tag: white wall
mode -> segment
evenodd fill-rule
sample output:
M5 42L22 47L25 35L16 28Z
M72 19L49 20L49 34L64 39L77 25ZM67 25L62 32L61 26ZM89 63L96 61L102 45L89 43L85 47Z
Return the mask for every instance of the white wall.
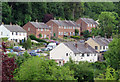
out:
M83 58L81 53L79 54L77 54L75 55L72 50L70 50L67 46L62 43L60 44L55 48L51 51L50 52L50 59L55 59L56 60L60 59L65 60L65 64L68 60L69 61L70 56L74 62L75 61L78 62L76 61L80 62L78 61L84 61L93 62L98 61L98 54L96 53L97 54L93 53L90 53L88 57L86 52L85 54L84 52L84 56ZM68 53L68 56L66 56L66 53Z
M7 37L9 38L10 36L10 31L7 29L2 25L0 27L0 38ZM3 32L3 35L1 35L1 32Z
M25 38L27 39L27 33L21 32L17 32L18 34L16 36L16 31L15 33L14 31L12 36L12 32L10 32L10 36L9 40L13 39L11 40L16 39L17 39L19 43L19 40L21 40ZM20 36L20 34L21 34L21 35Z

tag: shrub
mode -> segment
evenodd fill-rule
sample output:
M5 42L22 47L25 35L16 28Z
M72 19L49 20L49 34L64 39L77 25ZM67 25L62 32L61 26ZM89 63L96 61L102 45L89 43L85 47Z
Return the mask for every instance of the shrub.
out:
M80 36L71 36L71 38L78 39L80 39Z
M37 38L33 35L28 36L31 38L29 39L35 40L39 42L43 42L47 43L48 42L42 39Z
M8 39L9 38L5 37L1 39L4 41L7 41Z

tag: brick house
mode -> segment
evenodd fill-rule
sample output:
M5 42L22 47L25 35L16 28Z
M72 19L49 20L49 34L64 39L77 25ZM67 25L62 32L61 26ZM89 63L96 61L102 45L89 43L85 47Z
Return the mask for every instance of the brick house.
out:
M26 31L28 35L32 34L36 36L38 38L40 38L40 33L42 36L41 38L49 38L49 40L51 35L50 34L51 30L50 27L48 27L45 23L37 22L28 22L28 23L23 26L23 27Z
M80 27L81 26L77 25L77 23L73 21L63 20L51 20L46 23L50 28L51 26L51 30L52 36L59 38L63 38L64 35L69 36L75 35L75 29L78 29L79 31L79 35L80 33Z
M79 18L76 22L79 26L80 24L80 29L82 33L84 31L87 30L91 31L92 28L96 28L98 24L97 22L90 18Z

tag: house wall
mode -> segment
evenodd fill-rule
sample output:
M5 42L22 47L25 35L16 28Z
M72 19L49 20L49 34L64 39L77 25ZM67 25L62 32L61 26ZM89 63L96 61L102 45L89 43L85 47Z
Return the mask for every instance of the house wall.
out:
M40 31L42 30L38 28L36 30L36 36L38 39L39 37L40 39L39 34L42 34L42 37L40 38L49 38L50 40L51 34L51 30L49 28L45 29L41 29L44 31Z
M98 45L98 50L96 50L96 51L100 52L100 45L97 43L91 38L85 42L88 43L94 50L96 45L97 47Z
M57 24L50 20L50 22L49 20L46 24L49 26L51 26L49 27L53 28L53 36L55 32L56 37L61 38L63 38L64 34L65 33L69 33L66 35L71 36L69 35L74 35L75 33L75 29L78 29L79 31L79 35L80 33L80 27L75 27L75 28L74 30L72 26L66 26L68 27L64 26L58 26ZM52 30L51 28L51 32L52 32Z
M55 37L58 37L58 28L59 26L57 24L50 20L50 22L49 20L46 24L50 27L51 27L51 32L53 37L55 33Z
M0 27L0 38L7 37L9 38L10 36L10 31L2 25Z
M80 18L81 19L79 19L75 22L78 24L80 24L81 32L85 31L86 30L92 31L91 30L91 29L96 27L96 25L90 24L87 23Z
M20 39L21 40L24 40L24 38L27 39L27 33L23 32L17 32L17 36L15 31L14 33L13 31L13 35L12 36L12 32L10 32L10 38L7 40L11 40L16 41L16 38L18 43Z
M62 43L60 44L55 48L51 51L50 52L50 59L59 60L64 60L66 64L68 60L69 61L70 56L72 60L77 62L81 61L85 61L92 62L98 61L98 54L96 53L89 53L89 56L87 56L87 53L84 53L84 57L82 57L82 53L77 54L73 54L75 53L65 45ZM68 56L65 54L68 53ZM58 60L57 62L59 62Z
M32 35L30 34L36 35L36 28L29 22L23 26L23 29L26 30L27 34L28 35ZM29 28L30 30L31 31L28 30Z
M106 45L104 50L102 45L100 49L100 45L91 38L85 42L88 43L94 50L96 45L97 47L98 45L98 50L95 51L101 52L99 51L104 51L108 49L108 45L107 47Z

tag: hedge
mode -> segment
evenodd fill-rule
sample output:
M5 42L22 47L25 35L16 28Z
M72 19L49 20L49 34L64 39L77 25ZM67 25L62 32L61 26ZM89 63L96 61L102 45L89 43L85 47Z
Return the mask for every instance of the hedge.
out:
M29 36L31 40L35 40L39 42L43 42L48 43L48 42L42 39L37 38L33 35L29 35Z

